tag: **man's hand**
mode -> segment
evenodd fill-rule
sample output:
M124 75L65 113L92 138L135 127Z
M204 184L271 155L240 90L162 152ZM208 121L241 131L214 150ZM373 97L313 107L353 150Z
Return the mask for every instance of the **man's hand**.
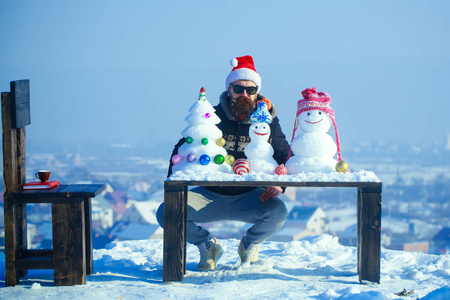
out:
M283 191L281 187L275 186L270 186L272 187L267 187L261 195L260 198L263 202L277 197L281 195Z

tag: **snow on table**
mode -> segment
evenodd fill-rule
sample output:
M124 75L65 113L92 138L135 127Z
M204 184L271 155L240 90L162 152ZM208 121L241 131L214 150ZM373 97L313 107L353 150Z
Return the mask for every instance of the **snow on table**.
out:
M377 182L381 182L374 172L370 171L362 170L355 172L342 173L336 172L325 173L319 172L314 172L300 173L293 175L272 175L259 172L251 172L248 174L242 175L228 174L230 173L203 171L182 170L174 173L168 178L165 180L170 181L265 181L288 182Z

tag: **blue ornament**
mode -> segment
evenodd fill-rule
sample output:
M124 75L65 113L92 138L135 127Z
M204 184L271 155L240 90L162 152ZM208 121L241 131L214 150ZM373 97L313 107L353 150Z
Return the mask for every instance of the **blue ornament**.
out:
M208 165L210 162L210 157L206 154L204 154L200 156L199 160L200 164L204 165Z

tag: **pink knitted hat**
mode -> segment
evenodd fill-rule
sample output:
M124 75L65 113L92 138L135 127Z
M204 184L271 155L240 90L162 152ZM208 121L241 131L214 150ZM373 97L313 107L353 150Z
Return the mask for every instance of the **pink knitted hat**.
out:
M301 92L304 99L299 100L297 103L297 110L293 133L291 141L291 145L295 135L298 126L297 121L298 116L303 112L311 110L319 110L328 114L329 115L335 130L335 136L337 148L337 155L338 161L342 161L341 155L339 137L337 126L335 120L335 116L333 108L330 107L331 101L331 97L327 93L323 92L317 92L316 87L311 87L313 88L308 88ZM289 151L289 158L291 154L291 150Z

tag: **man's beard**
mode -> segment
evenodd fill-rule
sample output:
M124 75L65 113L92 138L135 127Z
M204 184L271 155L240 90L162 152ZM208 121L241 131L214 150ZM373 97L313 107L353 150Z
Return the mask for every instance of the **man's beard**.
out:
M255 103L256 102L251 99L248 97L242 96L235 99L230 99L231 109L232 113L237 121L243 121L244 119L248 119L250 116L255 110L256 108Z

